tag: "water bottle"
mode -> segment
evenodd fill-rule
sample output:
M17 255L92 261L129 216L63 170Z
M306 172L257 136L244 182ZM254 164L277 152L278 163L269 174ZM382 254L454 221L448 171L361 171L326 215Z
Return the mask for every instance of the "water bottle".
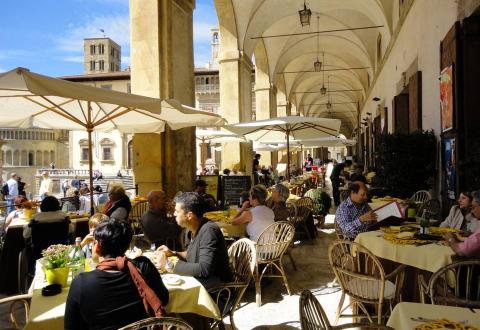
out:
M223 212L225 216L229 216L229 203L227 199L225 199L224 206L224 208Z
M85 271L85 256L83 251L81 247L81 241L82 241L81 237L77 237L75 240L75 245L70 254L70 267L72 274L72 279L76 277L79 274Z
M426 210L424 210L422 214L422 216L420 220L420 234L428 234L429 232L429 228L430 222L427 216L426 215Z

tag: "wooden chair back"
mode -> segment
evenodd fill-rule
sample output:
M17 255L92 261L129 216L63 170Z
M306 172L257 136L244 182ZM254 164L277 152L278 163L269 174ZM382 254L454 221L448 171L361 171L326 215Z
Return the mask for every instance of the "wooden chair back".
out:
M431 276L428 289L432 304L455 306L474 308L480 308L480 259L470 259L472 260L458 261L443 267Z
M120 330L155 330L159 329L166 330L194 330L189 324L182 320L177 318L169 317L152 317L150 318L144 319L130 324L126 326L119 329Z
M422 204L426 202L431 199L430 193L428 191L424 190L420 190L416 192L415 192L410 199L414 201L415 202L422 203Z
M329 260L335 274L343 291L351 297L359 301L369 303L383 303L385 287L385 272L379 260L368 249L357 243L345 240L336 240L329 247Z
M259 236L256 246L256 251L257 261L262 262L276 260L281 258L289 246L295 234L295 228L288 222L279 221L272 224L265 229Z
M305 222L308 217L312 214L313 210L314 203L312 199L308 197L303 197L299 199L290 202L287 204L294 204L295 210L295 216L291 217L290 217L289 221L292 225L296 227L297 225Z
M141 201L134 205L133 206L130 212L129 217L130 223L135 234L140 234L142 231L142 227L140 223L140 219L143 214L148 210L148 202L146 201Z
M309 290L305 290L301 292L300 301L300 308L299 315L300 313L301 330L316 330L323 329L327 330L332 329L331 325L326 314L321 305L311 292Z

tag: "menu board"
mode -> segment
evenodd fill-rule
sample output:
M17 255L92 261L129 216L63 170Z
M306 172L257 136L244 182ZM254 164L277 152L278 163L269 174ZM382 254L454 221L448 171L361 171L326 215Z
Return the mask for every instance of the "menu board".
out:
M206 193L211 195L218 201L219 197L221 197L220 192L221 191L220 186L220 176L214 175L201 175L200 174L199 179L204 180L207 184Z
M242 192L250 190L251 184L251 176L222 176L223 190L223 201L228 200L230 204L238 204L240 197Z

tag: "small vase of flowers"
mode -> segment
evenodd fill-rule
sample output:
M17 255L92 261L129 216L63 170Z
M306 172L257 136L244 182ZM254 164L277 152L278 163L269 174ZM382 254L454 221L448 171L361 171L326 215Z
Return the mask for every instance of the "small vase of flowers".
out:
M43 259L43 263L44 269L47 281L50 284L59 284L64 288L67 284L69 269L68 265L70 261L69 253L71 249L71 247L67 245L58 244L56 245L51 245L46 249L42 251Z

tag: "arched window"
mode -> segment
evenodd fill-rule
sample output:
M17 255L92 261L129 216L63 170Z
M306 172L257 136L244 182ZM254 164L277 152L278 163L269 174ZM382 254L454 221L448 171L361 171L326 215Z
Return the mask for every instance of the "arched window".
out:
M37 150L35 154L35 165L40 167L41 166L42 166L43 161L42 152Z
M213 35L212 42L214 43L218 43L219 41L219 37L217 32L216 31Z
M115 144L113 140L106 138L105 138L100 141L101 155L101 160L104 161L114 161L114 152Z
M33 166L34 164L34 155L33 151L29 151L28 154L28 166Z
M43 154L43 166L48 166L49 164L49 151L44 151Z
M208 86L209 82L209 77L207 77L205 81L205 82Z
M15 150L13 153L13 158L12 165L15 166L19 166L20 164L20 154L18 150Z
M88 141L85 139L83 139L79 141L80 149L80 161L84 162L87 161L88 161L89 155L88 145Z
M4 159L5 165L11 165L9 166L13 165L12 152L11 150L7 150L5 153L5 155Z
M50 151L50 162L53 163L51 162L55 163L55 153L54 151Z
M22 150L21 153L21 160L20 165L23 166L28 166L28 155L26 150Z
M381 61L382 57L382 36L379 32L377 39L377 44L376 48L377 52L377 68Z

